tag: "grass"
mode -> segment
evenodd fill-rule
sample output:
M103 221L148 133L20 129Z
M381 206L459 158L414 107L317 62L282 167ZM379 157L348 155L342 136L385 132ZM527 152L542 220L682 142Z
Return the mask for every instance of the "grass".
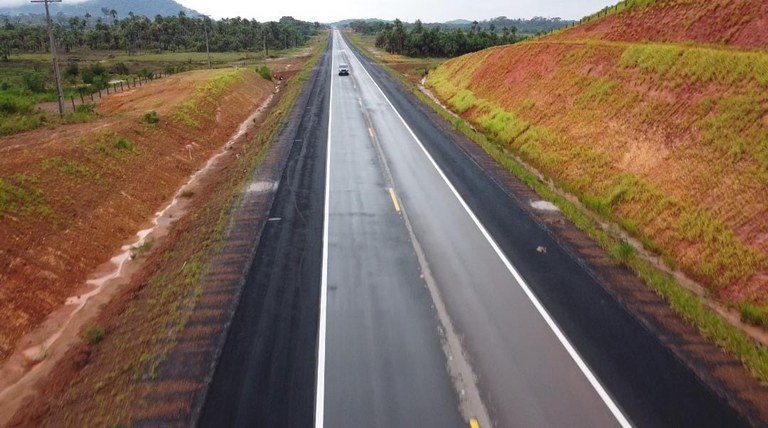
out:
M154 246L154 242L151 240L145 240L138 245L130 248L130 253L131 259L141 258L151 251Z
M55 157L44 160L42 163L42 169L46 171L49 170L54 169L74 178L83 178L91 180L95 182L101 182L102 180L96 172L87 166L73 160L60 157Z
M261 77L269 81L273 80L272 79L272 74L269 68L265 65L258 69L258 72Z
M47 217L51 216L53 212L40 189L37 177L29 174L16 174L10 177L0 178L0 215L20 215L24 216L37 215L41 215Z
M105 333L104 329L98 326L92 325L87 329L85 333L85 337L89 343L94 344L94 345L99 343L105 338Z
M143 121L148 124L155 124L159 123L160 120L158 115L156 111L152 110L145 113L143 117Z
M628 68L636 68L645 73L652 73L666 80L681 81L700 83L718 83L724 85L732 85L745 82L752 82L764 90L768 87L768 53L757 51L741 51L704 47L664 44L655 44L632 44L624 52L619 62L622 66Z
M243 69L230 69L217 71L216 74L204 82L197 85L192 96L178 107L175 110L171 115L173 121L198 130L201 126L200 122L204 104L213 102L221 94L233 85L244 80Z
M715 100L706 100L702 103L714 104L713 112L703 117L698 123L704 133L703 143L715 146L722 152L727 154L734 163L746 157L756 162L764 171L768 171L768 124L762 119L768 116L768 106L763 99L754 95L748 96L732 96L719 98Z

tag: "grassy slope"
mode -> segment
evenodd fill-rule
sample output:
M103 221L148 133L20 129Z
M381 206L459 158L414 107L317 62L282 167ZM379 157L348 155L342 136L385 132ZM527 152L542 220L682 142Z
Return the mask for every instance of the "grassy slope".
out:
M703 283L719 297L731 302L746 300L764 303L768 296L768 170L768 52L709 47L690 44L633 43L593 39L577 27L581 41L564 32L554 38L514 46L491 49L452 60L433 72L428 83L442 99L488 134L550 176L594 210L617 221L650 248ZM672 1L680 8L697 9L698 4ZM639 7L650 14L654 7ZM641 14L630 9L629 16Z
M451 60L431 73L427 84L450 106L487 135L475 138L502 163L518 169L507 150L539 169L594 211L618 223L650 250L703 283L715 298L729 306L741 306L743 320L765 326L768 296L768 170L768 52L751 48L761 37L763 47L768 43L768 29L756 32L754 22L768 15L760 2L714 0L706 5L684 0L643 1L575 28L533 42L490 49ZM762 379L768 379L766 354L692 296L638 258L619 256L687 318L718 343L740 357ZM642 22L645 36L632 32L622 41L621 32L635 22ZM541 192L561 201L570 214L572 206L533 180L526 180ZM614 245L603 233L586 224L586 228L613 252ZM656 32L647 27L655 23L666 28ZM682 29L674 38L669 28ZM735 21L727 18L735 13L742 17ZM731 34L723 45L722 33ZM690 39L705 43L681 42Z

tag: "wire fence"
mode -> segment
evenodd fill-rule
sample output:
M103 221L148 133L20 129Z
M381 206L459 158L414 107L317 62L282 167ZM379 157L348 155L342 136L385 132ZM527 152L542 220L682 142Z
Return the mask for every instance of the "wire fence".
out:
M105 97L111 94L121 93L127 90L134 89L150 83L170 75L167 73L158 73L147 76L141 76L126 80L114 81L108 83L106 87L95 91L88 91L87 88L81 88L78 94L69 97L64 104L65 111L71 107L72 111L77 111L78 106L95 103Z

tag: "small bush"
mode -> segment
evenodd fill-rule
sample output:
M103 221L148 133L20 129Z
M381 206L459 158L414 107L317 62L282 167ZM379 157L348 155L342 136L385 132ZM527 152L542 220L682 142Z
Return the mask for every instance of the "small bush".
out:
M628 262L634 255L636 250L633 245L623 240L614 246L611 250L611 255L616 259L622 262Z
M262 77L267 80L272 80L272 74L270 69L265 65L258 69L258 72L261 76Z
M130 73L128 67L125 63L121 62L117 62L119 63L115 64L115 68L114 70L116 74L126 75Z
M89 69L88 70L87 68L82 71L81 76L83 83L88 84L92 84L94 80L94 76L93 72Z
M740 307L741 318L743 322L760 327L768 327L768 309L759 307L749 302L743 302Z
M27 72L22 74L22 78L25 88L32 92L38 93L45 92L45 77L43 73L39 72Z
M86 339L92 344L98 344L103 340L105 336L105 332L103 328L96 326L91 326L86 330L85 335Z
M0 95L0 114L10 115L15 114L20 114L27 113L31 112L33 108L33 104L31 100L24 98L8 96L4 95Z
M149 70L146 67L139 72L139 76L143 78L150 79L152 79L154 76L154 72Z
M108 71L107 70L103 65L99 63L96 63L90 66L90 68L91 72L96 76L100 76L107 75Z
M8 82L3 82L1 83L0 84L0 90L5 91L11 89L12 85Z
M93 113L95 109L96 105L93 103L85 103L77 106L75 111L78 113Z
M131 152L135 151L135 144L128 140L123 138L118 138L113 144L114 147L119 150L123 151L127 151Z
M190 190L184 190L180 195L180 197L185 198L191 198L194 196L195 192Z
M77 62L70 61L67 65L66 69L65 70L65 75L69 77L73 77L78 76L80 72L79 65Z
M156 111L152 110L145 113L143 117L144 122L148 123L149 124L155 124L159 123L159 118Z

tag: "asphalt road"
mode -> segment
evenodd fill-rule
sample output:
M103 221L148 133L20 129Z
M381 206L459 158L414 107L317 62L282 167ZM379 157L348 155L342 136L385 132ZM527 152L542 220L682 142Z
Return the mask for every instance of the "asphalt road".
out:
M337 32L320 65L321 77L312 83L313 94L299 131L270 216L279 219L267 225L199 422L201 426L466 426L471 417L503 427L524 426L735 426L743 423L732 409L693 374L613 296L514 199L485 174L420 107L409 94L378 67L357 55ZM335 75L340 62L351 64L351 76Z

